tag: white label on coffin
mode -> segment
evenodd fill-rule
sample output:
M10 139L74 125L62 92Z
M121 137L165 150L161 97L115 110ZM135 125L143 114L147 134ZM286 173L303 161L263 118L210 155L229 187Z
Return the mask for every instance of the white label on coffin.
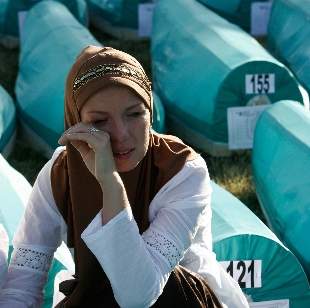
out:
M229 149L233 150L242 149L251 149L253 146L253 139L256 123L259 117L268 105L259 105L261 106L241 107L232 107L227 109L228 131L228 145Z
M138 35L141 37L148 37L151 35L153 14L155 4L153 3L147 3L145 4L140 4L138 7L138 23L139 27L138 30Z
M220 263L225 270L236 280L241 288L259 288L262 286L261 277L262 260L237 260L233 261L220 261Z
M267 30L271 11L272 1L268 2L253 2L251 6L251 34L255 36L262 36L267 34Z
M18 14L18 20L19 30L19 34L20 40L23 40L23 34L24 36L23 29L25 27L23 27L25 19L27 15L28 11L19 11Z
M258 302L250 302L249 305L250 308L289 308L289 301L288 299L284 299L282 300L277 300Z
M245 93L248 94L271 94L275 93L275 74L246 74L245 79Z

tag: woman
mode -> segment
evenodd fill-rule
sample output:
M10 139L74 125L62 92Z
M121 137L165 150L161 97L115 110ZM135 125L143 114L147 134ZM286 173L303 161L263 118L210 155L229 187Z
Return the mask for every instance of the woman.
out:
M53 253L63 238L67 239L68 246L74 248L76 271L74 279L62 282L58 288L67 296L57 307L171 307L247 307L247 303L238 286L218 265L211 250L210 182L206 166L201 157L175 137L159 135L151 131L152 107L152 96L150 83L138 61L126 53L114 49L89 46L82 51L68 75L65 99L65 118L66 130L58 142L65 147L58 148L51 159L41 171L36 181L25 216L15 237L15 247L5 288L0 302L9 307L30 307L38 305L42 299L42 289Z

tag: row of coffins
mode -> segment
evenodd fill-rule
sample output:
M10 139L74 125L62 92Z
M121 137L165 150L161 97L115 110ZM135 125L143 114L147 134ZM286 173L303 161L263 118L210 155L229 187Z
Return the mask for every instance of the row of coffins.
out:
M237 101L239 96L249 105L274 102L283 98L304 102L300 87L289 70L269 55L258 45L239 29L229 24L210 12L209 17L214 21L209 26L208 38L216 39L216 45L209 47L207 40L194 42L192 38L198 38L202 31L194 32L190 22L184 31L192 31L192 37L183 35L188 47L197 48L201 45L209 48L204 55L213 65L193 61L204 59L197 50L191 59L196 65L191 69L190 61L182 63L191 79L186 82L185 73L168 78L164 73L165 58L172 60L184 56L183 61L187 56L178 44L164 50L163 62L158 61L155 69L154 82L159 94L163 84L160 78L166 78L167 88L173 93L192 87L193 83L200 82L200 87L196 91L205 89L205 97L216 97L222 95L222 107L212 106L218 113L227 108L223 102L230 100L233 107L233 101ZM78 24L66 8L59 3L45 2L37 5L28 13L23 28L24 34L21 46L20 69L16 89L18 108L25 132L31 133L31 139L42 143L48 156L57 145L55 141L63 130L63 96L65 76L75 57L83 46L98 43L86 29ZM240 284L251 301L257 302L266 301L283 301L291 307L309 307L309 285L305 274L296 257L283 245L281 241L250 212L230 195L214 185L214 191L212 205L214 216L213 220L214 246L218 258L226 269ZM240 94L246 87L246 69L248 65L251 70L247 75L263 75L262 93ZM155 96L155 119L162 128L164 122L162 105L156 103L161 99L167 104L166 95ZM178 114L179 102L175 108L166 107L172 117ZM283 230L274 229L282 240L291 245L286 237L280 236L286 226L284 222ZM226 95L220 94L216 90L226 79L231 80L222 87ZM201 114L204 109L198 109L199 105L189 106L196 113ZM207 76L199 74L201 67L213 74ZM160 13L160 6L169 5L162 0L158 6L155 16ZM204 79L211 79L211 86L202 87ZM260 83L252 83L252 92L258 91ZM251 42L244 45L243 52L237 48L240 42ZM239 92L233 92L230 82L239 88ZM175 91L172 87L181 82L182 87ZM262 196L273 186L268 183ZM58 96L60 100L50 101L51 96ZM196 4L191 5L189 0L187 10L192 9ZM252 49L258 49L258 55L256 59ZM270 87L278 90L273 93L268 93ZM259 71L260 63L265 67L265 71ZM189 102L194 96L187 94L186 98ZM181 12L182 5L180 1L177 12ZM285 79L287 89L280 84ZM181 30L181 23L173 22ZM268 208L271 204L260 202ZM196 25L202 25L202 18ZM292 196L297 193L291 189ZM32 98L27 101L27 94ZM289 88L290 97L286 94ZM220 56L214 58L213 53ZM281 137L286 140L286 134ZM199 15L198 11L191 12ZM153 43L152 50L156 49ZM214 64L219 66L213 69ZM156 37L160 40L159 33ZM37 135L38 139L32 137ZM243 79L243 83L238 80Z
M195 0L158 1L153 19L152 48L152 57L153 79L155 90L162 99L167 111L167 124L169 129L189 143L200 149L213 155L223 155L231 153L228 146L230 131L228 127L228 111L234 107L244 107L271 104L282 99L289 99L298 101L303 104L309 105L308 99L303 96L304 92L291 71L267 52L257 41L237 26L228 22Z
M246 281L241 281L239 274L249 272L247 266L254 266L254 261L245 262L249 247L245 248L246 241L238 243L236 234L223 246L231 252L235 248L243 257L236 256L224 263L228 272L238 276L245 293L256 301L285 300L277 305L283 307L306 307L310 306L309 285L306 277L309 276L309 248L305 241L310 229L307 206L306 189L310 184L308 175L304 172L304 177L300 177L301 168L307 169L306 157L309 156L309 138L305 138L309 129L309 100L307 92L302 86L307 87L307 83L296 79L296 67L292 66L293 72L275 58L250 36L235 25L220 17L196 1L177 1L172 2L158 0L153 20L152 47L152 58L153 78L155 89L166 107L167 125L170 130L194 146L214 155L223 155L227 153L229 134L229 109L239 107L238 112L251 112L252 107L264 105L262 119L258 128L250 127L255 131L253 165L259 200L270 226L278 236L277 242L283 251L279 252L270 247L266 235L258 234L262 242L257 242L256 252L261 255L266 248L271 258L264 258L265 270L283 267L278 275L270 272L272 279L268 289L267 274L265 274L266 292L260 284L259 290L246 287ZM227 222L236 226L245 224L247 228L251 220L242 216L242 209L234 208L236 216L228 211ZM295 61L300 64L299 69L305 75L309 76L304 59L309 57L306 42L299 60L297 51ZM282 258L272 257L273 252L279 256L288 253L297 263L289 274ZM214 224L213 229L215 243L214 248L219 259L223 257L216 243L217 230L220 239L226 231ZM302 291L291 289L294 283L285 280L303 276ZM266 122L269 113L277 115L277 110L283 110L272 121ZM215 217L223 202L212 209ZM276 285L280 276L286 281L282 286ZM253 237L256 233L252 231L251 243L255 246ZM302 44L302 40L297 40L296 45ZM269 307L269 303L264 303L262 307ZM290 13L286 12L283 16L283 20ZM249 128L244 125L243 129L247 132ZM286 103L277 103L284 99ZM234 228L228 228L233 234ZM277 15L274 10L272 17ZM292 297L288 294L292 290Z

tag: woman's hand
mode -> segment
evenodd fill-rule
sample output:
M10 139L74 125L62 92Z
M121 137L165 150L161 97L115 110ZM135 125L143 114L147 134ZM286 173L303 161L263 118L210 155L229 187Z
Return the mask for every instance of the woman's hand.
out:
M101 186L105 181L106 177L111 175L116 172L115 164L111 147L109 134L104 131L99 130L95 128L90 124L85 124L80 122L64 132L60 139L58 141L60 145L65 145L70 142L79 152L85 164L89 170L95 177Z

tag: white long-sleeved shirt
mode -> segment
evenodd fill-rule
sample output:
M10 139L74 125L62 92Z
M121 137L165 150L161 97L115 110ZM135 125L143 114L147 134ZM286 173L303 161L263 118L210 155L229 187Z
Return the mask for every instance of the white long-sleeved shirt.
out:
M152 201L149 208L150 226L141 236L130 208L126 208L103 226L100 211L80 236L98 260L110 281L116 301L122 307L148 307L153 305L162 292L171 272L175 266L179 264L205 277L223 305L232 308L249 307L237 283L225 272L216 260L212 248L210 199L211 195L210 180L204 160L200 157L187 162L180 172L161 188ZM50 174L53 163L64 148L60 147L55 152L53 156L41 170L34 185L24 216L14 237L14 250L8 273L6 282L0 294L0 307L20 308L25 307L38 307L42 301L42 291L53 254L62 241L66 239L67 226L56 206L51 187Z

